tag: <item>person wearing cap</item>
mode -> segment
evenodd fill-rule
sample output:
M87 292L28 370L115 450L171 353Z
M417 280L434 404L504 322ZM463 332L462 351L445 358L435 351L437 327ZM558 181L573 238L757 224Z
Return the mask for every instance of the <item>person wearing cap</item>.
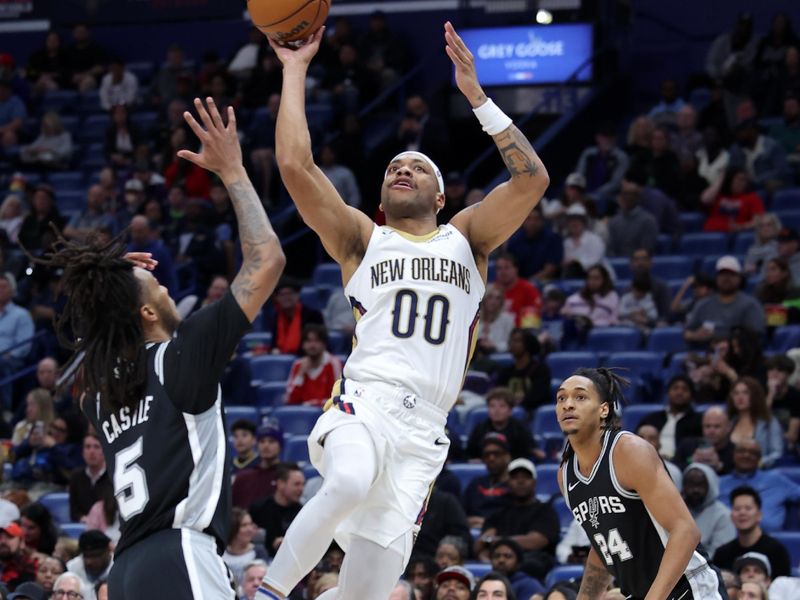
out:
M273 352L285 354L299 354L302 344L302 332L306 325L313 323L318 324L325 324L322 315L316 310L304 305L300 299L300 283L295 279L285 276L277 285L273 296L274 310L274 316L272 329L273 335Z
M505 576L517 597L521 599L527 599L538 593L543 593L544 589L540 582L521 570L525 556L522 547L515 541L509 537L501 537L493 542L490 549L490 558L492 570Z
M92 588L97 581L108 578L113 563L112 556L111 539L100 530L87 530L80 535L78 542L80 552L78 556L67 562L67 572L74 574L88 587Z
M766 331L766 323L763 308L751 295L741 290L742 276L742 266L735 256L723 256L716 262L716 292L699 303L688 316L684 336L686 341L693 344L706 345L714 336L728 336L734 327L741 327L762 334Z
M702 437L702 415L695 411L693 404L695 391L695 386L691 379L682 373L669 379L666 387L667 405L663 410L655 411L643 417L639 424L653 425L659 432L661 455L670 461L675 455L678 446L686 439Z
M467 486L462 495L469 525L473 528L483 527L485 519L500 509L509 505L511 501L508 468L511 458L508 440L502 433L490 432L485 435L481 443L481 459L486 467L487 474L474 478Z
M630 179L626 178L622 183L618 198L620 210L608 222L609 240L606 250L608 256L621 257L629 257L635 250L643 248L652 253L656 248L659 230L659 225L655 217L640 205L642 190L641 186Z
M435 600L469 600L472 592L475 587L475 579L471 572L463 566L451 566L439 572L435 577L436 587Z
M736 559L749 552L756 552L766 557L770 566L770 577L789 576L791 571L791 563L789 553L781 542L764 532L761 526L762 516L762 508L761 497L757 491L746 485L733 489L728 497L731 504L731 519L737 531L737 535L734 539L718 548L713 556L713 563L721 569L733 570Z
M24 533L22 528L17 522L8 520L0 523L0 582L12 590L22 583L36 580L37 562L33 557L24 547Z
M529 429L521 422L514 417L512 413L516 405L515 396L511 389L502 387L492 389L486 394L487 418L473 429L469 437L466 450L471 459L480 458L482 441L487 433L494 432L503 434L508 441L510 451L513 458L526 458L532 456L533 442Z
M42 587L36 583L32 582L27 582L18 586L13 593L9 594L6 600L46 600L48 596L47 595Z
M701 533L701 542L705 550L709 555L713 555L718 547L730 541L736 537L736 530L730 518L730 510L718 499L719 493L719 477L710 466L700 463L693 463L684 469L681 489L682 495Z
M538 281L550 281L558 277L563 259L563 241L560 235L554 231L543 215L541 206L537 206L529 214L518 231L511 236L506 247L507 252L511 253L516 259L521 277Z
M232 460L232 471L234 476L247 469L256 468L261 460L256 449L257 444L256 431L256 424L249 420L245 419L238 419L230 426L230 430L233 437L233 446L236 454Z
M730 167L717 185L713 185L704 192L702 199L706 204L710 204L709 213L704 225L704 230L710 232L735 232L751 230L756 226L758 218L765 213L764 205L759 195L751 189L748 175L744 168Z
M300 499L302 495L305 482L305 477L302 470L295 463L283 463L278 466L276 480L275 494L255 500L249 507L249 511L255 524L266 531L264 545L270 555L274 557L288 528L301 509Z
M259 458L259 462L256 466L239 472L235 477L232 490L233 505L247 510L254 501L274 494L277 484L278 467L284 440L283 432L277 421L267 421L256 430L257 446Z
M560 536L560 522L557 514L550 504L539 501L536 496L536 468L528 458L517 458L508 465L511 504L491 514L484 522L481 535L475 542L475 553L484 563L490 560L490 546L498 537L509 537L519 544L526 555L526 561L538 577L544 578L554 562L554 552Z
M587 229L588 221L588 214L583 204L573 204L565 211L566 221L566 236L563 243L563 275L567 278L582 278L591 266L601 263L605 258L606 246L602 239L595 233Z
M608 199L618 192L621 181L629 166L629 158L626 153L617 146L617 136L614 124L604 122L599 124L595 131L595 145L585 148L580 155L575 170L586 178L586 190L593 197L600 199Z
M761 133L760 125L754 116L743 120L735 126L735 142L729 149L730 156L729 167L744 169L756 187L772 192L792 181L791 173L788 166L783 148L777 141Z
M734 561L733 568L734 573L738 575L742 583L750 581L761 583L768 587L771 582L771 565L768 557L761 553L751 551L744 554L739 557Z

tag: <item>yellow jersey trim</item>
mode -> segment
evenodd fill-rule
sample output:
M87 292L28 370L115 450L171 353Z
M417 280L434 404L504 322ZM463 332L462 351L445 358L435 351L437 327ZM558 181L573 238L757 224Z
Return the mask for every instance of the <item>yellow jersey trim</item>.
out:
M437 235L440 231L440 227L438 227L432 231L428 233L421 235L416 235L408 233L387 225L387 227L409 241L417 243L421 242L425 242L431 239Z

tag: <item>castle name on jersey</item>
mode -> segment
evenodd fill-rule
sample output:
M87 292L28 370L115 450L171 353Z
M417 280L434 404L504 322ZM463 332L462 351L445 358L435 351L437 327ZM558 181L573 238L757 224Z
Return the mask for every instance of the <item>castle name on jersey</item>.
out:
M621 499L617 496L606 496L602 495L594 497L582 502L572 509L573 514L579 525L581 525L588 519L593 526L598 527L599 525L598 519L599 515L625 513L626 509Z
M116 413L110 414L108 418L102 422L101 428L109 444L110 444L126 431L135 426L148 421L149 415L150 405L153 399L153 395L149 395L140 401L133 411L128 407L123 407Z
M405 279L408 273L410 280L449 283L461 289L468 294L470 293L470 269L462 264L447 258L437 257L416 257L407 262L407 258L388 259L371 266L371 287L375 288L385 284Z

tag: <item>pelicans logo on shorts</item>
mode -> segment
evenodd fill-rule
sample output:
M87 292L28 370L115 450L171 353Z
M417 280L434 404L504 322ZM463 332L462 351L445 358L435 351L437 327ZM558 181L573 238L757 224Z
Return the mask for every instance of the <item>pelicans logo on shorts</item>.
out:
M408 395L403 398L403 405L408 409L413 409L416 405L416 400L415 396L411 395Z

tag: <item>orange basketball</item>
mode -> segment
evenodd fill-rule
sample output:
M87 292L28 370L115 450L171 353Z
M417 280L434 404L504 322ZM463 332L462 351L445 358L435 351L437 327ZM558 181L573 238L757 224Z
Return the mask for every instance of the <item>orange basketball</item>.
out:
M248 0L247 6L254 25L277 41L288 42L300 40L308 37L315 32L324 24L329 11L331 0Z

